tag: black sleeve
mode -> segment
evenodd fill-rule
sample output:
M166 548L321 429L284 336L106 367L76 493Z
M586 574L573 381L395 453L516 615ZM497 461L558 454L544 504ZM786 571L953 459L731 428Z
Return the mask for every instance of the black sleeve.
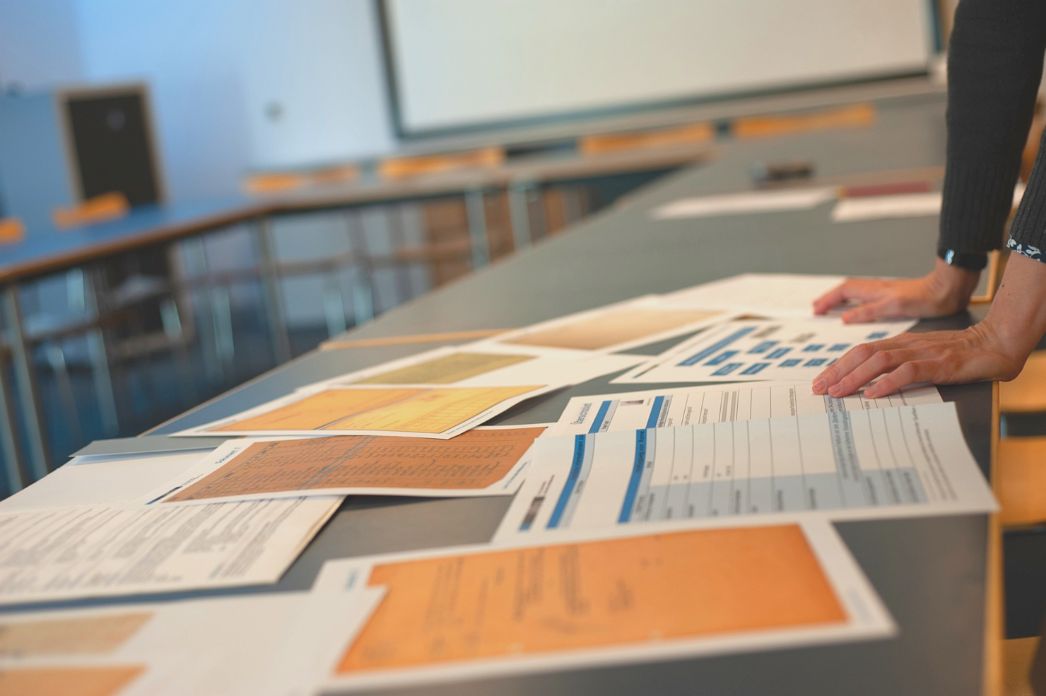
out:
M1046 187L1046 131L1044 131L1035 163L1028 181L1028 185L1012 225L1008 248L1040 261L1046 262Z
M940 246L966 253L987 251L1001 246L1005 223L1012 205L1013 190L1019 173L1020 159L1033 115L1035 99L1041 77L1046 46L1046 0L961 0L957 8L948 59L947 160L940 225ZM1046 182L1042 172L1036 179L1041 188ZM1046 200L1039 207L1046 208Z

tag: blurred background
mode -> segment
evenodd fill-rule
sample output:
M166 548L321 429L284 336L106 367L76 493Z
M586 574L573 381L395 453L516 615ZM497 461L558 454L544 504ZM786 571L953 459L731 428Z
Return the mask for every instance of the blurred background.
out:
M0 359L2 494L38 478L92 439L136 434L409 300L581 222L657 178L710 156L718 143L816 127L860 127L875 117L846 90L854 86L883 96L942 91L939 66L952 6L935 0L646 0L253 0L141 2L126 0L0 0Z

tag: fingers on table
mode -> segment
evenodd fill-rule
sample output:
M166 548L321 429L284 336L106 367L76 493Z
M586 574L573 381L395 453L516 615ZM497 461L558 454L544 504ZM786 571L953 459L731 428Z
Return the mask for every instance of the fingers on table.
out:
M819 394L828 394L832 396L842 396L850 394L872 378L893 367L890 363L900 358L893 349L893 339L886 340L858 345L848 351L834 363L819 374L813 381L813 392ZM861 376L879 369L878 373L849 389L849 385Z
M814 300L813 307L815 314L820 315L825 314L833 308L852 299L863 300L869 299L874 290L874 285L867 280L849 279Z

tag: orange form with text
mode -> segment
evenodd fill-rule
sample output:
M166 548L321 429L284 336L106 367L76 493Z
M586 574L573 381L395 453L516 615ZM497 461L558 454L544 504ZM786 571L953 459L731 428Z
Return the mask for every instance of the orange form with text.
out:
M362 430L438 434L451 429L506 400L543 388L539 386L515 386L509 387L373 388L332 388L304 395L300 398L255 415L229 421L207 428L207 432L254 432Z
M113 696L118 693L145 671L144 666L107 666L103 667L89 666L16 668L0 668L0 696L23 696L39 694L49 696Z
M468 553L375 564L368 584L385 587L387 594L338 665L338 675L469 662L475 660L713 637L764 630L842 626L848 617L800 526L792 525L683 531L613 539Z

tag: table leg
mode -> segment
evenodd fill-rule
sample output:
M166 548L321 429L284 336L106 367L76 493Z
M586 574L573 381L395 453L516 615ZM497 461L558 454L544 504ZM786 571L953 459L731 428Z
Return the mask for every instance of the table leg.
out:
M265 292L267 317L275 357L278 363L287 362L291 357L290 341L287 331L284 304L276 264L270 219L263 217L257 220L255 230L260 262L261 262L260 275Z
M529 245L533 242L532 232L530 228L528 194L530 189L529 183L514 183L509 186L507 192L510 218L513 235L514 250L517 251Z
M490 258L486 219L485 202L485 196L482 189L469 189L465 195L468 230L470 237L470 241L473 270L478 269L486 265Z
M14 415L15 410L6 369L6 360L0 359L0 454L3 458L3 465L8 493L14 493L20 490L25 486L26 478L21 466L22 454L17 438L17 426Z
M34 372L32 368L30 351L26 341L18 299L18 290L16 286L10 286L3 291L3 303L10 339L10 345L20 411L23 417L28 446L27 461L29 471L34 480L41 478L48 473L48 454L42 426L42 415L39 405L38 392Z

